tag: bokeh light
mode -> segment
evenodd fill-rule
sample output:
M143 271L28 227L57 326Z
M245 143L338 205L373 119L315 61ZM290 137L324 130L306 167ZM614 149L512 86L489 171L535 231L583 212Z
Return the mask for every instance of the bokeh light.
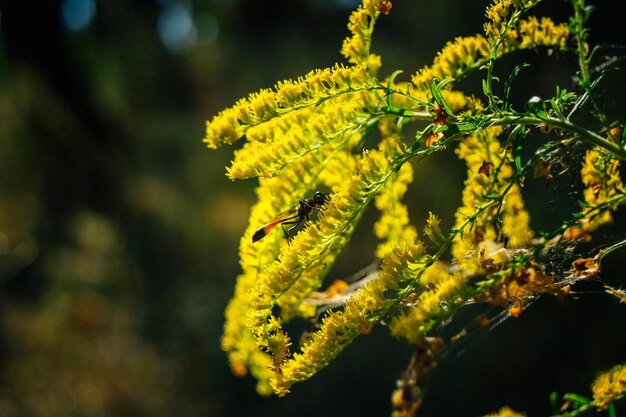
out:
M95 16L96 8L94 0L64 0L61 7L61 16L64 26L71 31L80 31L89 26Z
M175 51L187 49L195 45L197 41L197 31L192 19L191 10L186 4L180 3L173 3L165 6L158 19L158 29L159 35L165 47L170 50Z

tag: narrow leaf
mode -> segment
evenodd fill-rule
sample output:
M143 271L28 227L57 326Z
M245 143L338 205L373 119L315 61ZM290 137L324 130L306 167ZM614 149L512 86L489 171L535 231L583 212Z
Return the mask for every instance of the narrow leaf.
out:
M454 115L451 109L443 97L439 88L437 84L439 80L433 79L430 84L430 90L432 94L434 99L445 112L449 115Z
M563 399L571 401L577 404L587 404L591 402L591 400L583 396L576 394L570 393L568 393L563 396Z
M523 63L515 67L515 68L510 75L505 84L504 97L504 109L509 108L509 100L511 88L512 84L514 80L523 69L528 68L533 68L529 63Z

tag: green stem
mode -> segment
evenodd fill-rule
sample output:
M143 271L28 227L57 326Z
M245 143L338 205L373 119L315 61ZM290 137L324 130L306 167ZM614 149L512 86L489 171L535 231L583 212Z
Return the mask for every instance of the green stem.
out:
M570 227L577 223L576 222L582 218L589 217L592 213L601 211L607 209L612 206L615 206L622 201L626 199L626 193L622 193L614 196L597 205L591 207L584 211L578 214L572 219L566 222L562 225L556 230L551 233L550 236L555 236L566 231ZM611 251L619 248L617 247L610 247Z
M586 37L584 31L584 23L585 19L583 15L584 7L584 1L574 0L573 2L575 17L575 35L577 46L577 51L580 73L580 84L584 91L589 91L589 79L588 64L586 59L585 42Z
M600 258L602 259L607 255L612 252L625 246L626 246L626 239L622 241L618 242L603 250Z
M587 58L588 51L586 44L587 35L584 26L588 17L585 10L585 4L584 0L572 0L574 12L574 17L573 32L576 42L576 51L578 59L579 73L580 77L579 84L581 88L589 97L594 107L596 116L603 125L606 121L606 116L592 91L593 86L590 80L589 69L590 59Z
M573 417L578 416L591 410L595 409L593 402L589 402L591 403L584 404L573 410L564 414L560 414L554 417Z
M522 124L527 125L546 124L576 134L582 139L605 149L620 158L626 160L626 150L614 142L608 140L597 134L569 121L553 117L541 117L528 115L520 116L511 114L503 117L499 117L493 121L492 125L498 125L502 126L513 125L518 125Z

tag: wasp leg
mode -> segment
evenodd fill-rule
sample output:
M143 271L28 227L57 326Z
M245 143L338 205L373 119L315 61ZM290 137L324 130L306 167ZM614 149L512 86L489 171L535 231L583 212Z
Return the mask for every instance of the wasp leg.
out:
M300 200L300 204L305 206L310 209L314 209L318 211L322 210L321 209L321 207L318 207L314 204L312 204L304 200Z
M300 214L296 214L296 215L282 219L280 223L282 229L286 236L286 232L284 228L284 225L288 225L293 224L299 221Z
M290 234L293 230L299 226L304 220L305 216L297 216L299 217L295 220L281 223L281 226L285 235L288 240L292 240L292 236ZM286 226L287 225L294 225L287 230L286 231L284 226Z

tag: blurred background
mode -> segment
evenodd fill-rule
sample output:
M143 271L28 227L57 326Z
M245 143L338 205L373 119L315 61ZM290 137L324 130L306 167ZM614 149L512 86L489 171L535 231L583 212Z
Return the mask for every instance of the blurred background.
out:
M330 367L308 382L296 385L287 398L259 398L252 379L232 377L219 343L225 305L232 294L238 270L237 248L253 198L254 181L229 182L223 174L234 149L207 150L202 143L205 121L249 92L343 61L338 53L355 0L105 0L0 0L0 417L27 416L341 416L384 416L390 413L389 397L411 354L409 347L391 338L383 326L356 341ZM478 335L442 361L430 380L424 382L424 416L462 416L486 414L506 404L532 415L548 415L550 391L586 393L596 372L626 360L626 307L603 295L597 284L574 300L545 299L534 303L521 318L508 320L492 330ZM485 2L444 1L423 3L395 2L390 15L382 18L375 33L374 50L383 56L383 76L402 68L406 75L431 62L436 52L451 38L481 32ZM410 195L411 216L420 225L430 209L450 224L460 200L464 168L450 153L423 163ZM527 195L536 230L549 229L562 221L562 209L575 207L576 172L565 189L530 183ZM533 95L550 96L556 82L571 87L571 58L548 61L532 50L522 57L534 63L535 69L519 76L520 103ZM356 233L361 235L339 260L333 277L349 274L368 264L376 242L369 238L373 217L368 215ZM603 3L591 19L592 42L626 45L620 14ZM606 76L607 101L613 118L624 120L624 72ZM602 278L616 286L624 282L620 251L608 256ZM624 237L624 214L618 212L615 227L592 243L591 250ZM570 9L566 2L552 1L538 9L563 22Z

